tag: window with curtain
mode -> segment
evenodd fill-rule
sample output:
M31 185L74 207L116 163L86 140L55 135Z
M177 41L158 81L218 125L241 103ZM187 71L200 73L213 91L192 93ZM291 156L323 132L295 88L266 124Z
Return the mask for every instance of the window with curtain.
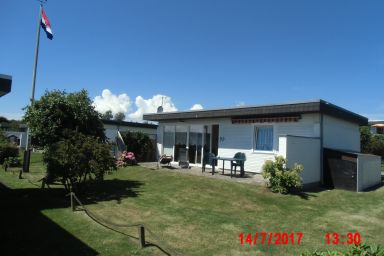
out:
M254 146L254 150L268 151L272 151L273 149L273 126L255 126L254 134L255 138Z

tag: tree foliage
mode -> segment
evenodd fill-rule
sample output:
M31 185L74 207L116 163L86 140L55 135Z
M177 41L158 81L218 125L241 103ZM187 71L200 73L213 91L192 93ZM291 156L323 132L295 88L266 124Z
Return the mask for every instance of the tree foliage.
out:
M380 157L384 158L384 135L380 134L373 134L370 132L370 128L367 126L362 126L364 127L360 127L360 131L361 151L363 153L367 153L382 156Z
M372 135L369 127L367 126L364 126L360 127L360 138L361 152L364 153L370 153L371 151L370 147L370 143Z
M115 114L114 119L114 120L119 121L123 121L125 118L125 114L123 112L119 112Z
M370 142L370 150L372 154L382 156L380 157L384 158L384 135L380 134L375 134L377 135L373 135Z
M26 112L24 118L24 122L27 123L30 128L32 135L36 142L37 146L41 146L45 147L57 142L64 137L62 133L66 130L75 130L83 134L99 138L101 142L106 139L102 122L101 122L99 114L94 108L90 99L88 96L87 91L83 90L79 92L71 93L67 93L64 91L55 90L53 91L46 91L40 100L36 101L33 108L30 106L26 107Z
M49 183L55 180L61 180L67 189L72 188L81 188L87 180L91 179L98 180L102 180L106 171L115 168L115 159L111 156L110 149L110 145L105 143L106 139L102 122L101 123L100 114L95 110L89 97L85 89L79 92L71 93L55 90L44 94L40 100L36 101L33 107L27 107L24 120L29 126L32 132L32 136L36 141L38 146L44 147L44 161L47 165L47 174L43 182Z
M3 132L4 131L0 131L0 164L3 164L6 159L9 158L14 158L19 156L19 151L18 147L9 142L8 138L7 138Z
M109 110L107 111L101 115L101 118L104 120L112 120L113 118L113 114L111 110Z
M79 132L66 130L64 134L65 137L59 141L51 145L44 155L44 160L47 164L47 177L52 180L61 179L65 185L67 189L78 189L82 188L85 182L90 179L94 179L98 181L103 180L105 172L112 169L116 169L115 160L110 153L110 146L93 137L87 136Z
M143 133L144 132L131 132L127 132L122 134L123 140L127 147L127 151L129 152L133 152L135 155L137 160L140 161L146 161L154 150L152 142L148 135Z

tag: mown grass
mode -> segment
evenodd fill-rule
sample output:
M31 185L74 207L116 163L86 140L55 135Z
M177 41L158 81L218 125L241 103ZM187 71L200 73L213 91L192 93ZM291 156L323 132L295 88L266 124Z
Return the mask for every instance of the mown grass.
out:
M374 191L361 193L336 190L307 193L303 196L273 194L264 187L196 176L162 170L153 170L137 166L125 168L106 176L106 182L91 188L92 193L82 196L81 200L87 203L87 207L97 215L109 221L122 224L143 223L155 233L157 237L147 234L147 239L173 255L174 250L182 255L295 255L306 250L346 249L346 245L332 246L326 244L325 236L329 231L345 235L349 232L359 232L364 242L370 243L383 244L384 230L384 188L382 187ZM82 211L72 212L66 207L49 207L41 210L42 214L101 255L165 255L162 251L153 246L142 250L137 250L137 241L107 229L92 221ZM239 234L262 232L303 232L302 245L251 245L239 243ZM27 180L17 180L17 175L1 172L0 178L14 188L33 187ZM119 228L120 231L137 238L137 228ZM32 179L42 175L39 168L32 169L28 177Z

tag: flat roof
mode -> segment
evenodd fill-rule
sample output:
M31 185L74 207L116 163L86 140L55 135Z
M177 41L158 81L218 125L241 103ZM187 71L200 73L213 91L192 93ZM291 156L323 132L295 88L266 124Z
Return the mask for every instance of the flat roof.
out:
M9 93L11 91L12 77L8 75L0 74L0 97L4 96L4 95Z
M103 118L102 123L105 124L109 124L118 126L135 127L143 128L156 129L158 125L154 124L146 123L133 122L125 121L107 120L104 120Z
M228 118L239 118L262 117L287 116L309 113L320 113L325 114L362 125L367 125L369 120L365 117L340 107L326 101L320 99L320 100L307 101L290 103L253 106L245 106L239 107L204 110L169 112L143 114L143 120L160 121L180 121L194 119Z

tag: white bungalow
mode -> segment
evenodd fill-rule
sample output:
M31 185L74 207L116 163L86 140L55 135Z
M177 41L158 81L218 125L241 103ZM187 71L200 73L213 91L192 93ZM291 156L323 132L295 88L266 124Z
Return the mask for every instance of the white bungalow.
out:
M364 117L322 100L314 101L280 104L222 109L145 114L142 119L159 122L157 133L157 147L159 155L172 155L175 162L186 159L192 165L201 166L204 154L211 152L220 157L233 157L236 152L246 153L245 172L260 173L264 162L269 159L273 160L276 155L283 155L287 160L288 166L292 166L295 162L303 164L305 169L302 175L304 184L311 185L326 182L330 175L323 163L325 149L339 150L341 152L351 152L356 153L360 152L360 137L359 126L368 124L368 120ZM375 178L371 183L377 182L376 171ZM227 162L225 168L230 168Z

